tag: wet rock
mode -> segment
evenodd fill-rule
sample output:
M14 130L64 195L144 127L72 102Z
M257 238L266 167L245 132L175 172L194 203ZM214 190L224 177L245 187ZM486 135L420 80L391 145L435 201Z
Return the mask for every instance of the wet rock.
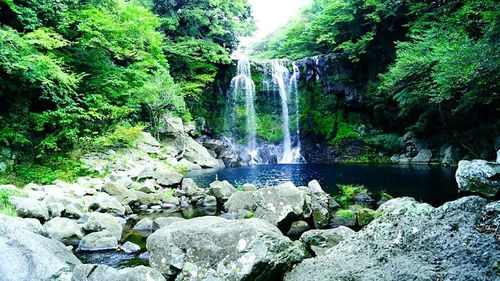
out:
M28 198L13 196L10 200L16 211L19 216L29 218L35 218L43 220L48 220L49 216L48 208L45 204L40 201L30 198Z
M463 160L460 161L455 175L458 185L459 190L468 192L477 193L487 196L493 197L500 192L500 164L489 162L482 160L473 160L471 161Z
M311 215L313 223L316 228L321 228L326 226L329 224L331 217L330 213L331 207L331 201L333 201L330 196L330 195L323 191L318 181L314 180L308 183L309 192L306 194L311 198L306 200L307 208L311 211Z
M44 226L46 232L50 238L60 241L67 245L78 245L80 241L83 237L84 233L81 227L74 221L68 218L64 218L56 217L45 223Z
M238 191L231 196L224 206L227 211L235 213L242 209L253 212L255 218L263 219L278 227L287 231L293 220L301 217L304 213L305 199L305 194L294 186L292 182L288 182L274 187L268 187L262 188L256 191Z
M447 203L437 209L427 204L418 203L411 198L401 198L390 200L379 208L381 216L358 232L329 250L325 255L305 260L286 276L285 281L304 280L467 280L496 280L500 278L497 262L500 258L494 232L478 231L478 219L486 213L486 200L473 196Z
M49 280L57 280L66 281L71 279L73 268L81 263L62 243L25 230L11 225L8 229L0 225L0 263L0 280L5 281L26 281Z
M218 155L219 159L222 159L226 167L240 167L241 165L241 159L239 153L235 151L229 150L225 150Z
M231 195L237 191L236 188L227 181L215 181L211 183L207 193L217 198L217 200L220 204L224 204L229 198Z
M332 225L333 227L340 226L352 226L356 225L356 215L354 211L353 210L349 210L341 209L336 212L333 216L332 221Z
M135 230L144 231L148 231L152 230L153 220L149 217L147 217L142 219L132 228Z
M119 219L109 214L103 213L93 212L84 215L78 222L79 222L84 230L88 232L96 232L100 231L105 230L111 233L118 240L121 238L123 227Z
M134 253L140 251L140 246L136 244L129 241L125 242L120 248L122 250L126 253Z
M295 263L303 259L306 254L303 247L299 244L293 242L286 237L275 227L263 220L255 219L232 221L217 217L203 217L174 223L153 233L147 240L147 246L150 256L150 263L152 267L157 269L168 278L175 278L180 281L185 280L275 280Z
M114 235L114 234L106 230L102 230L104 231L94 232L89 234L83 237L84 238L80 241L78 249L82 251L93 251L110 250L118 248L118 239Z
M310 229L310 228L307 222L303 221L296 221L292 223L290 229L287 233L288 236L296 236L301 234Z
M344 226L340 226L335 228L322 230L317 229L313 230L309 230L301 235L300 240L305 246L317 256L325 254L327 250L335 246L350 236L355 233L352 229Z
M441 148L440 151L442 156L441 165L446 166L453 166L457 165L458 161L458 150L453 147L449 145Z
M202 207L209 208L216 208L217 206L217 201L216 197L208 195L207 195L202 198L202 199L197 202L197 205Z

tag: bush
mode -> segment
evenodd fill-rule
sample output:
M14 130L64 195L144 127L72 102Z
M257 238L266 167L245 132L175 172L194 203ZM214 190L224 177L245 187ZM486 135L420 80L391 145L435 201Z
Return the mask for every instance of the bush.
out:
M112 132L96 138L95 140L91 142L90 146L94 148L101 149L113 147L133 147L143 131L145 127L141 126L119 125L118 124Z
M17 214L10 200L10 196L17 193L17 190L4 189L0 189L0 214L3 214L9 216L17 216Z
M358 194L367 192L367 189L362 185L337 185L340 190L339 195L335 196L334 197L335 201L340 204L343 209L348 209L351 204L352 202L353 204L353 198Z
M345 139L351 138L356 139L357 139L361 136L359 134L356 130L355 125L343 122L339 122L341 123L338 123L337 131L334 138L331 140L331 144L336 145L338 144Z

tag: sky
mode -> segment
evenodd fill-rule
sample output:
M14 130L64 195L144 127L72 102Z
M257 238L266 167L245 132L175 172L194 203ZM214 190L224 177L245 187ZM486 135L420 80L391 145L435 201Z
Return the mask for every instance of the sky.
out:
M265 37L267 35L282 26L286 25L289 19L298 13L299 10L311 2L311 0L249 0L249 2L252 6L254 18L257 26L257 30L251 38L242 38L242 45L247 45Z

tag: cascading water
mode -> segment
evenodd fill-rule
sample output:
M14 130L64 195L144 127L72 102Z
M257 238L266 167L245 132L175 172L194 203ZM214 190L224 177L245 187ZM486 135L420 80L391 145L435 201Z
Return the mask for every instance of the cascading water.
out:
M236 108L238 101L244 97L245 101L246 124L247 144L247 149L250 155L254 155L257 147L256 134L256 121L254 100L255 96L255 86L251 76L250 62L247 57L243 57L238 60L237 70L237 74L231 81L229 92L231 106L233 107L231 117L231 133L233 138L237 137L234 131L236 120L235 122L236 117L233 109Z

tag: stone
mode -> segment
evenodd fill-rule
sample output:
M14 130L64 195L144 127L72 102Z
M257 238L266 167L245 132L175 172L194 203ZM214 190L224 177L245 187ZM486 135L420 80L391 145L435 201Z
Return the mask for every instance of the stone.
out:
M121 269L116 269L105 265L83 264L75 267L72 281L106 281L110 280L117 281L166 281L159 271L145 266L129 267Z
M104 231L94 232L89 234L83 237L79 244L78 249L82 251L93 251L110 250L118 248L118 239L110 232L106 230L102 230Z
M204 190L200 190L195 182L190 178L184 178L182 181L181 187L176 190L174 194L178 197L184 196L191 197L196 194L200 193Z
M107 182L103 187L103 191L117 199L123 205L127 205L131 202L137 200L137 197L134 192L130 190L123 185L120 184L116 182Z
M185 159L181 159L177 164L177 168L185 169L189 171L201 170L202 168L201 166ZM213 157L211 154L210 155Z
M180 174L174 171L172 171L164 167L158 167L154 170L153 174L153 178L157 180L155 181L160 185L167 187L175 186L181 183L181 182L183 178L182 174Z
M441 165L446 166L453 166L457 165L458 161L458 154L457 150L452 147L453 146L448 145L441 148L441 154L442 156Z
M359 205L366 207L370 207L374 205L375 201L368 193L364 192L357 194L353 197L354 202Z
M45 231L50 238L60 241L67 245L78 245L80 241L85 235L81 227L74 221L67 218L63 218L57 217L50 220L44 224Z
M19 216L24 217L31 218L35 218L43 220L49 220L49 214L47 206L43 202L30 198L21 197L15 196L11 196L10 200L16 211Z
M12 225L7 229L0 224L0 262L0 280L5 281L35 281L50 280L67 281L71 280L73 268L81 263L73 253L60 242L55 240L50 239L26 230Z
M345 210L346 209L341 209L334 213L332 220L332 225L333 227L340 226L352 226L356 225L356 221L357 221L355 212L354 211L349 209Z
M66 217L76 219L80 219L87 210L84 205L78 202L74 202L65 206L65 208L63 212L63 216Z
M500 187L500 164L483 160L473 160L471 161L463 160L458 163L458 168L455 175L459 190L462 191L481 194L485 196L492 197L499 193Z
M156 181L153 179L146 179L140 186L138 190L145 193L155 193L156 191ZM137 197L137 194L136 195Z
M367 208L362 208L364 209L359 210L356 215L357 215L357 222L359 226L364 226L370 223L375 217L375 211L371 209Z
M231 196L224 206L227 211L236 213L239 210L243 209L254 213L254 218L259 218L267 221L285 231L287 231L293 221L301 217L304 213L304 208L306 200L304 192L300 191L293 183L289 182L277 186L261 188L256 191L238 191Z
M310 229L310 228L307 222L300 220L301 221L296 221L292 223L290 229L287 233L288 236L297 236L301 234Z
M323 191L318 181L314 180L308 183L308 192L306 192L311 199L306 199L307 208L311 211L311 215L315 228L322 228L328 225L330 221L331 217L330 213L332 200L329 194Z
M277 280L280 275L306 256L305 250L301 244L292 242L289 238L283 236L277 228L265 221L260 219L234 220L228 220L218 217L211 217L207 216L174 223L155 232L147 240L147 248L150 255L150 265L158 270L168 279L181 280Z
M257 187L253 184L246 183L241 186L241 191L253 191L257 190Z
M63 212L65 209L64 205L62 203L56 202L51 203L47 204L47 206L49 213L50 217L61 217Z
M499 280L498 262L500 258L495 229L488 231L489 227L481 228L482 219L490 216L487 201L477 196L472 196L459 199L436 208L424 203L419 203L410 198L399 198L391 200L381 206L378 212L382 215L367 226L329 250L323 255L310 259L306 259L285 276L285 281L322 280L469 280Z
M302 234L299 240L312 252L317 256L325 254L327 250L331 249L342 241L346 239L350 236L355 233L352 229L344 226L340 226L332 229L316 229L307 231Z
M497 152L496 162L499 163L500 163L500 148Z
M155 231L163 227L179 221L184 221L185 219L178 217L160 217L153 220L152 228L154 232Z
M229 150L222 151L222 152L218 154L219 159L221 159L222 160L226 167L240 167L241 165L241 159L239 154L237 151L233 151L228 149Z
M229 197L237 191L235 187L228 182L229 181L223 180L225 181L215 181L211 183L209 188L208 189L207 193L215 197L220 204L224 204L229 198Z
M432 155L432 151L429 149L421 149L416 156L411 159L411 163L414 164L429 164L433 154Z
M24 218L16 217L12 217L0 214L0 233L14 233L17 231L26 231L35 233L43 236L47 236L46 232L42 225L38 219Z
M134 230L143 231L151 231L152 229L153 219L152 219L149 217L145 217L135 224L133 228Z
M129 241L125 242L120 248L122 250L126 253L134 253L140 251L140 246L136 244Z
M217 201L216 197L208 195L207 195L202 198L202 199L197 202L197 206L199 206L207 208L216 208L217 206Z
M100 231L105 230L111 233L117 240L121 240L120 239L122 235L123 227L119 219L109 214L105 213L92 212L84 215L78 222L79 222L84 230L88 232L96 232Z
M104 192L100 192L88 198L88 205L91 210L102 212L110 213L119 216L123 216L125 213L125 207L121 204L119 200Z
M175 136L184 133L184 126L181 118L173 116L164 116L160 122L159 133L169 135Z

